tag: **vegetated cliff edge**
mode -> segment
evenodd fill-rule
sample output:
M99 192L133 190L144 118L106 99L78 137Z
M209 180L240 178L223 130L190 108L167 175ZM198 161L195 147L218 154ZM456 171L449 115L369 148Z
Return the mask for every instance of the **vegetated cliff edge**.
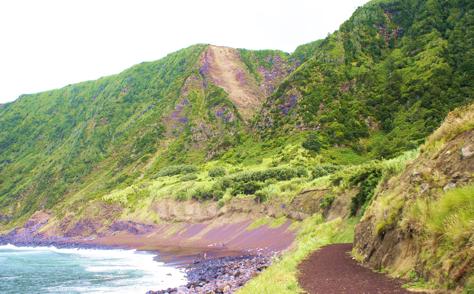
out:
M450 113L440 128L433 133L422 147L420 157L406 168L404 172L381 186L356 229L354 254L365 263L377 269L383 269L393 274L408 277L413 280L429 281L427 288L430 284L441 285L447 288L463 288L468 292L474 289L474 132L474 103L467 107L458 109Z

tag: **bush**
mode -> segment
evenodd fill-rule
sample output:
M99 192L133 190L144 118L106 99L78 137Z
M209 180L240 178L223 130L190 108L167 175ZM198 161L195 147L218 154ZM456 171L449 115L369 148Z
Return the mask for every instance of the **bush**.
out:
M301 177L307 175L306 169L302 168L296 168L298 169L290 168L272 168L260 171L244 172L239 173L235 175L223 178L222 183L225 188L230 187L235 184L239 182L249 182L253 181L258 182L265 182L266 180L273 179L279 181L284 181L289 180L296 177Z
M232 191L232 195L234 196L239 194L243 194L247 195L256 194L254 193L262 187L263 186L259 183L254 181L249 181L251 182L240 182L235 185Z
M335 199L335 196L330 194L328 195L326 195L321 199L320 206L321 209L325 209L331 206Z
M304 177L308 176L308 171L302 166L300 166L296 168L296 173L297 177Z
M312 175L313 179L314 179L325 176L329 174L331 174L339 170L339 167L335 165L330 164L327 164L323 165L319 165L314 168L312 172Z
M184 181L188 181L195 180L198 178L196 174L188 174L184 175L179 179L184 182Z
M256 199L257 203L261 203L266 201L268 200L268 196L265 192L260 190L255 193L255 201Z
M184 190L179 191L176 195L175 198L175 199L179 201L184 201L188 200L188 196L186 191Z
M215 190L211 188L200 187L196 189L195 189L192 194L192 198L199 201L211 200L220 200L223 196L224 195L223 191L219 190Z
M308 150L316 152L319 152L322 146L321 140L319 135L315 133L310 133L312 134L309 134L305 141L302 143L302 147Z
M351 203L351 216L354 216L359 213L360 215L364 213L365 208L370 201L381 178L382 174L381 170L377 169L373 169L357 175L350 179L351 183L354 185L359 185L359 192L352 198Z
M162 168L156 175L155 177L174 176L174 175L185 174L193 173L197 171L197 167L190 165L186 165L182 164L184 165L173 165Z
M217 177L221 177L226 175L226 171L225 168L221 167L215 167L215 168L210 169L208 173L209 177L215 178Z

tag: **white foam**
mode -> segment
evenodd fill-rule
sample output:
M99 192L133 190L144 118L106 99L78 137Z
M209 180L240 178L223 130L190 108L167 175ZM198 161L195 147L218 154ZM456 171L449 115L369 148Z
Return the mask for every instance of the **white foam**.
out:
M171 287L176 287L187 283L184 270L173 267L166 266L164 263L155 261L154 254L132 250L112 249L114 250L94 249L58 248L53 246L47 247L19 247L9 244L0 246L0 250L4 250L22 253L30 253L51 252L79 257L79 264L83 267L85 271L96 273L103 278L110 276L111 281L109 281L104 285L88 285L78 281L77 286L67 287L54 287L48 288L48 292L58 293L73 292L78 293L144 293L149 290L165 289ZM133 272L134 275L126 274ZM122 279L117 277L125 277Z

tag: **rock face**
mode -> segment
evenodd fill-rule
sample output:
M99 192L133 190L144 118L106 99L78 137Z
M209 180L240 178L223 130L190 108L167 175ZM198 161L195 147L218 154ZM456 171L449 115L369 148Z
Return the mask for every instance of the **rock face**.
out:
M470 144L462 148L461 149L461 153L462 159L468 159L474 156L474 144Z
M453 288L463 286L474 272L474 258L468 244L461 243L455 244L452 251L439 253L438 249L442 236L432 236L428 234L423 222L418 220L428 217L421 212L414 216L412 211L413 207L421 202L427 205L434 203L443 196L446 192L456 188L474 184L474 158L471 151L474 144L474 132L471 119L474 115L474 104L469 109L464 111L459 121L459 114L448 116L447 121L431 136L423 147L420 156L399 176L392 179L383 185L373 202L356 228L354 244L354 253L370 266L377 269L383 268L398 275L404 275L413 270L419 275L438 284L448 284Z

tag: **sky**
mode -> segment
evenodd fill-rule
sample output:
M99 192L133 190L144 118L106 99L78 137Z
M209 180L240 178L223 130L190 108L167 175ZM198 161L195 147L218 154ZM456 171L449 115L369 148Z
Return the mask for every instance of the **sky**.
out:
M279 49L291 53L298 45L323 38L337 29L342 22L348 19L358 6L362 5L368 0L238 0L167 0L1 0L0 5L0 103L16 100L19 95L39 92L79 82L117 73L137 63L159 59L169 53L197 43L203 43L249 49Z

